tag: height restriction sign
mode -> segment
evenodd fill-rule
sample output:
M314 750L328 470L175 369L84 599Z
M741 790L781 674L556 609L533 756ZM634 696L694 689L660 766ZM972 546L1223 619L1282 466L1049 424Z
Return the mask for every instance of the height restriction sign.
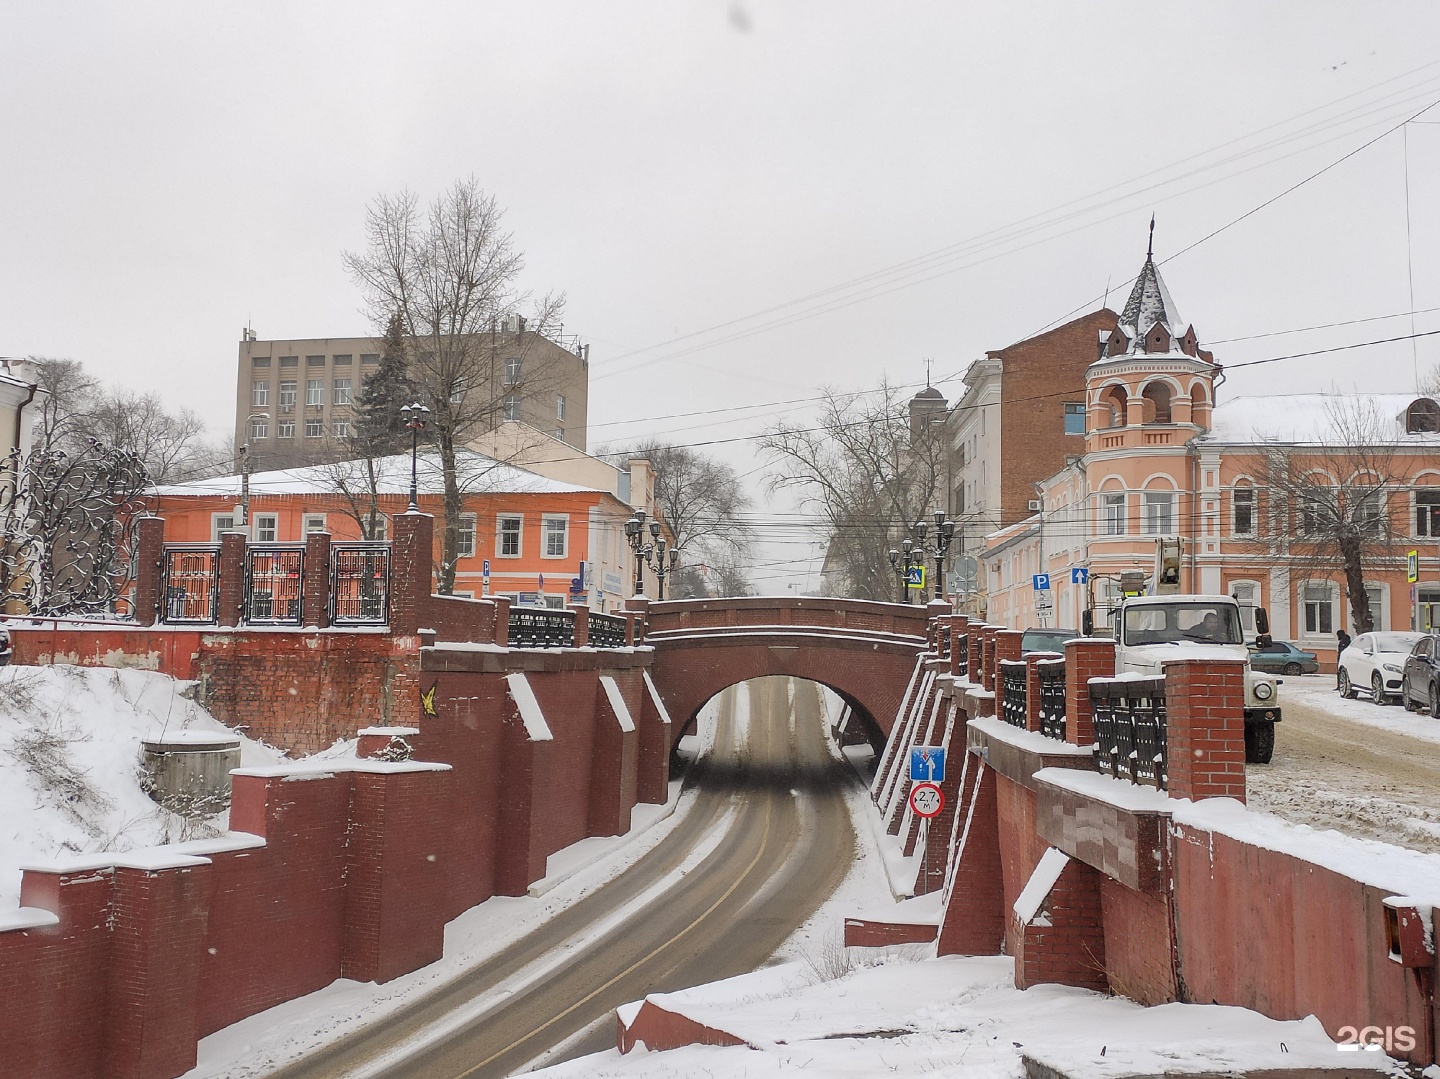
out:
M909 803L912 810L917 816L928 819L940 814L944 804L944 795L939 785L929 782L914 783L909 796Z

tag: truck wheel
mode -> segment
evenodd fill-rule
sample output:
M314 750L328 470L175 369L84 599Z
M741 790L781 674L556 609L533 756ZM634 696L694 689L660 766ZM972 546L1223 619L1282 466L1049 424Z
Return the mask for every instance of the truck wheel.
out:
M1246 723L1244 727L1245 737L1246 763L1255 764L1267 764L1271 762L1274 745L1274 723L1269 720L1260 722Z
M1342 667L1338 673L1338 691L1343 698L1354 699L1356 696L1356 691L1350 681L1347 671Z
M1281 673L1287 676L1298 676L1303 673L1300 664L1292 662L1285 665Z

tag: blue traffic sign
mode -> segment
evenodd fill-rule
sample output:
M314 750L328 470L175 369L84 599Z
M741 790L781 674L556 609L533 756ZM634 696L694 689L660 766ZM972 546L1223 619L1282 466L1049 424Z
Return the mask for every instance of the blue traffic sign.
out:
M1035 591L1045 591L1051 589L1050 574L1046 573L1037 573L1032 576L1033 587Z
M925 569L927 568L922 565L909 567L906 573L906 579L908 587L912 589L924 589L926 581L926 576Z
M910 779L916 782L943 782L945 771L945 751L944 747L928 746L918 746L911 749L910 764Z
M1070 571L1070 579L1072 584L1078 584L1082 585L1088 583L1088 569L1085 567L1072 567Z

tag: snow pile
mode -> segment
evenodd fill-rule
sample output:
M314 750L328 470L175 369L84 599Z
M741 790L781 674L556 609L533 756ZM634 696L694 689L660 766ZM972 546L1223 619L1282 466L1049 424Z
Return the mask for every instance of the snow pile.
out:
M0 670L0 911L18 905L22 866L62 855L115 851L217 835L224 829L227 814L198 824L162 809L145 794L140 783L141 740L148 735L195 731L234 734L183 694L190 685L153 672L104 668L11 666ZM242 763L251 767L282 760L280 752L242 738Z
M1380 1054L1341 1055L1316 1018L1279 1022L1243 1008L1179 1004L1145 1008L1124 999L1059 985L1042 985L1023 992L1012 987L1013 960L1007 957L944 957L916 961L896 959L823 981L798 964L786 964L695 989L647 998L657 1005L743 1039L747 1046L724 1048L693 1046L665 1052L600 1053L534 1073L552 1079L705 1075L718 1079L796 1074L836 1077L890 1075L1019 1076L1026 1057L1078 1079L1142 1075L1243 1074L1259 1069L1349 1068L1351 1074L1386 1071L1392 1062Z
M1282 690L1282 705L1292 703L1315 709L1323 713L1367 726L1398 733L1423 743L1440 745L1440 721L1425 714L1411 713L1400 707L1374 704L1366 690L1361 697L1353 699L1341 697L1336 690L1333 674L1303 676L1286 676ZM1424 751L1425 746L1417 746L1417 751Z

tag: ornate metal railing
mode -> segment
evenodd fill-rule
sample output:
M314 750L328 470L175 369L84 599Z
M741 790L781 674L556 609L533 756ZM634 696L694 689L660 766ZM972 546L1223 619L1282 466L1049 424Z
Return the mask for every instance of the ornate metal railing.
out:
M1096 765L1100 772L1138 784L1168 789L1165 689L1163 677L1128 680L1094 680L1089 684L1097 742Z
M593 647L602 648L617 648L626 646L626 623L624 617L596 612L590 612L588 619L589 644Z
M330 550L330 622L335 625L386 625L389 618L390 573L390 547L387 542L333 544Z
M949 656L952 644L952 640L951 627L947 624L942 623L939 627L937 635L937 641L938 655L943 658Z
M219 544L172 544L165 547L162 554L162 574L159 619L164 624L189 624L212 625L217 623L220 549Z
M1026 665L1023 660L1002 660L999 664L1001 680L1003 684L1003 700L1001 706L1001 718L1008 724L1024 729L1027 725L1027 688Z
M244 610L246 622L250 624L297 625L302 624L302 599L304 591L304 546L258 545L249 547L246 552Z
M508 639L510 647L535 648L558 648L574 646L574 613L568 610L518 606L511 608L509 616Z
M969 679L969 634L962 634L955 640L954 645L958 651L958 659L955 666L958 678Z
M1066 697L1065 664L1063 659L1050 660L1039 660L1036 664L1039 693L1038 708L1042 733L1048 737L1063 741L1066 736Z

